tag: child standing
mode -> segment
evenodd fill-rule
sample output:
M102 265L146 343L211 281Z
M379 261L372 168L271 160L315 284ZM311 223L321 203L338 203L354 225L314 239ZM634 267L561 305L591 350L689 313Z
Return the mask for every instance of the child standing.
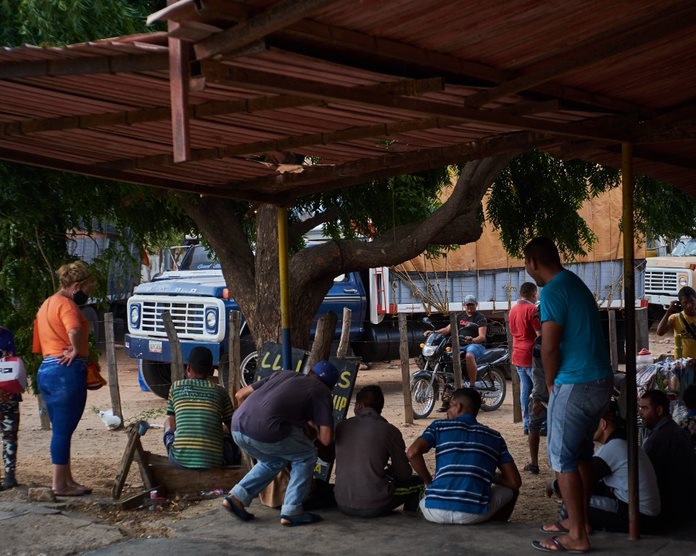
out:
M20 418L19 403L22 399L21 394L6 392L0 389L0 429L2 433L2 455L4 467L4 478L0 486L0 490L6 490L17 486L16 476L17 438L19 427ZM0 326L0 357L15 356L16 349L13 334L9 329Z

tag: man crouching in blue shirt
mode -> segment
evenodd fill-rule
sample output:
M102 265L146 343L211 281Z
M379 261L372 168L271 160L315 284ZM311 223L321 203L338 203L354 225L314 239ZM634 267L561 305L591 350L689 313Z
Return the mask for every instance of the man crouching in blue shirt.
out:
M423 480L426 486L426 493L420 504L420 510L428 521L446 524L475 524L490 520L507 521L513 511L521 484L521 476L501 434L475 420L481 405L480 393L470 388L460 388L453 393L446 419L433 421L424 432L407 450L407 456L413 468ZM423 455L434 447L436 451L436 470L434 480L428 470ZM500 474L496 476L496 468L500 470Z

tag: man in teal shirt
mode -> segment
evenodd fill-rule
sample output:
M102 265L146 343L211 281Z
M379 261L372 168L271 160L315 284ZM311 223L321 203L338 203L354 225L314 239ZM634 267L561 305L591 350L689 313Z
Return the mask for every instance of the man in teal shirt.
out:
M542 289L540 311L542 325L542 361L549 394L547 448L550 464L556 474L560 490L568 511L568 519L541 527L545 532L566 533L546 541L533 541L533 547L543 551L590 551L587 518L589 487L592 483L593 434L608 406L613 380L613 376L603 335L597 305L592 293L577 275L563 268L556 246L549 238L537 237L528 243L525 249L525 266L528 273Z

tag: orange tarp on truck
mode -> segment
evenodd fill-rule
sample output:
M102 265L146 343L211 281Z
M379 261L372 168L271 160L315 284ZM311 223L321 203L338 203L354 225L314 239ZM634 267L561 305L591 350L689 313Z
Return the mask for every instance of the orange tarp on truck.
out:
M474 243L466 244L438 259L429 260L422 256L413 259L399 266L406 271L431 272L441 272L459 270L484 270L511 267L521 267L525 265L523 260L508 256L503 247L497 231L487 221L480 239ZM621 188L615 188L586 202L579 212L597 237L596 242L586 256L577 258L575 262L586 262L621 259L623 255L623 235L619 228L622 211L622 199ZM645 258L645 248L643 244L635 245L635 258Z

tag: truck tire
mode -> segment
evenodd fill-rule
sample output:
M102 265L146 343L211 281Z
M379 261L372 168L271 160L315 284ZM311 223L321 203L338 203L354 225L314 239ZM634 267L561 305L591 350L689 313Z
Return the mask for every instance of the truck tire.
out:
M479 390L482 400L481 409L486 412L497 410L502 404L506 395L506 380L502 369L498 367L487 370L487 376L485 381L489 388Z
M171 385L171 368L170 364L156 361L142 360L142 376L145 383L153 393L162 398L167 399Z

